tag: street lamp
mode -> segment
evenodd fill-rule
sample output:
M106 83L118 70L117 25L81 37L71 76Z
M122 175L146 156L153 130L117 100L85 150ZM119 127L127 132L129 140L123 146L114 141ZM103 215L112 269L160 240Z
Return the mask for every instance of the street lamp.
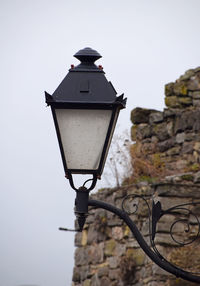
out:
M150 239L151 243L151 247L147 244L142 235L124 207L124 203L130 196L125 197L121 209L107 203L95 200L89 199L89 192L95 187L97 180L101 177L120 109L125 108L126 102L122 95L117 97L115 89L109 81L105 78L102 66L96 66L94 62L102 57L98 52L90 48L86 48L73 55L82 62L76 67L72 66L67 75L52 95L45 92L47 105L51 106L52 113L56 130L64 168L65 175L69 180L71 187L76 191L75 210L79 226L79 231L82 231L88 212L88 206L104 209L115 214L125 222L132 232L139 245L150 258L154 262L166 271L184 279L190 281L200 284L200 277L193 273L188 272L172 264L161 255L155 245L156 226L161 217L181 209L186 209L186 205L200 204L199 202L185 204L173 207L167 210L163 210L160 202L153 202L152 207ZM87 180L81 187L76 188L73 181L73 174L87 174L92 175L92 179ZM89 188L85 187L87 181L92 181ZM199 226L197 236L198 238L200 230L200 224L198 218L196 217Z
M108 82L101 66L97 67L94 62L102 57L98 52L90 48L86 48L77 52L74 57L80 60L81 63L75 67L72 65L67 75L52 95L49 95L46 91L46 103L51 106L53 116L60 149L66 177L69 179L72 188L76 189L73 182L72 174L89 174L93 175L93 181L91 187L93 189L98 178L100 179L104 166L120 109L125 108L126 103L126 99L123 99L123 95L117 97L116 92L111 82Z

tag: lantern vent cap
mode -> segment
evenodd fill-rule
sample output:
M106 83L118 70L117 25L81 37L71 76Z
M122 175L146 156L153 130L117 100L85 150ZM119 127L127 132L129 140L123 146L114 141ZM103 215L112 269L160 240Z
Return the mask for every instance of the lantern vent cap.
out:
M93 71L91 70L96 71L103 72L100 68L95 65L94 62L102 57L97 51L92 49L88 47L85 48L80 50L73 56L76 58L81 62L79 65L72 69L69 70L72 71Z

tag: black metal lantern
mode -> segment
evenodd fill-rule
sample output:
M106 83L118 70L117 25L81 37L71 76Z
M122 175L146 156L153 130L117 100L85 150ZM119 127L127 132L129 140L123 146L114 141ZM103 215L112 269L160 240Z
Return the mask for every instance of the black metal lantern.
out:
M97 66L93 63L102 56L96 51L90 48L86 48L73 55L82 62L76 67L72 66L67 75L52 95L45 92L46 98L46 103L51 106L53 116L58 139L63 163L66 177L69 179L72 186L74 189L72 174L93 174L93 188L97 178L100 178L102 173L116 123L120 109L125 108L126 103L126 99L123 99L123 95L117 97L116 92L111 83L107 81L101 66Z

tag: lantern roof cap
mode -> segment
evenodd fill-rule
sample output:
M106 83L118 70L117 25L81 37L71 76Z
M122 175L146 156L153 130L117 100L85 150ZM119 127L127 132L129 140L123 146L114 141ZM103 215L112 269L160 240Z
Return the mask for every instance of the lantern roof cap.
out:
M82 105L95 108L100 105L105 107L106 106L110 108L115 105L119 105L119 108L124 108L126 100L124 100L122 96L117 97L117 93L112 84L106 79L104 71L102 70L102 66L96 66L94 62L102 56L96 51L90 48L84 48L86 49L79 50L74 56L82 62L76 67L72 66L69 72L57 88L52 95L46 93L46 103L52 105L57 105L62 106L62 104L70 106L78 106Z
M73 56L78 59L82 62L93 62L93 63L97 60L102 57L97 51L90 48L91 47L87 47L85 48L80 50Z
M102 57L97 51L89 47L87 47L85 48L80 50L73 56L82 62L77 66L72 68L68 71L76 72L77 71L83 71L87 72L87 71L91 72L92 71L99 72L103 72L102 68L97 67L95 63L94 62Z

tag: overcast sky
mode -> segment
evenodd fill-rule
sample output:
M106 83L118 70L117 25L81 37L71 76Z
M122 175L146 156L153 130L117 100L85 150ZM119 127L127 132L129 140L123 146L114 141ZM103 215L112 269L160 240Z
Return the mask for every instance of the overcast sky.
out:
M89 46L98 51L103 57L97 63L103 65L107 79L111 81L119 94L124 93L128 98L127 109L122 111L119 122L118 132L131 127L129 119L131 110L137 106L146 107L162 110L164 106L164 84L175 80L188 69L199 66L200 50L200 39L199 35L200 23L200 0L194 0L88 0L0 0L0 21L1 49L0 56L1 104L0 120L1 140L0 156L1 160L0 201L0 286L36 285L41 286L70 286L73 266L74 244L74 234L59 232L58 227L73 227L74 222L73 207L75 194L65 178L50 109L45 107L44 90L52 93L67 73L70 65L79 63L73 56L78 50Z

